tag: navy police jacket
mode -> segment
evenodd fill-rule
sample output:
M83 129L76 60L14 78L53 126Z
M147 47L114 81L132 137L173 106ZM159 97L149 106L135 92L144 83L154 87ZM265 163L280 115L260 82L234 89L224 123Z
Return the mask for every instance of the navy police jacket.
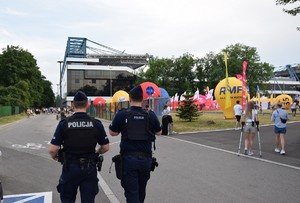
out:
M137 140L121 139L120 147L121 153L132 152L142 152L151 155L152 153L152 141L150 140ZM125 133L131 133L126 131L127 126L126 122L127 120L128 110L125 109L123 110L118 111L109 127L111 131L116 132L121 132L123 138ZM149 111L148 113L149 131L155 134L155 133L160 131L161 130L160 123L157 117L153 111ZM131 112L132 111L144 112L144 111L141 107L133 106L129 108Z

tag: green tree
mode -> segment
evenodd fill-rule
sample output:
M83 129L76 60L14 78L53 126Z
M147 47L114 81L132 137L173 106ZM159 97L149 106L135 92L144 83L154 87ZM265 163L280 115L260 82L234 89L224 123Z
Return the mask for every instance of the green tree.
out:
M217 85L219 81L225 78L225 71L224 54L224 50L228 56L228 69L229 77L236 77L237 74L242 74L242 64L245 59L248 63L247 72L247 86L249 86L251 95L255 95L257 87L258 85L262 90L265 88L262 82L267 81L273 76L273 71L274 67L267 63L260 62L260 58L257 52L256 48L247 46L242 44L237 44L228 46L218 54L214 54L211 52L201 59L197 68L197 72L201 71L204 73L203 75L209 87L213 88ZM199 74L196 76L200 77Z
M205 55L205 57L198 59L197 63L196 64L196 76L197 78L203 85L199 87L200 89L199 88L200 93L204 93L203 92L207 85L211 89L216 87L216 86L219 82L221 80L225 77L225 70L223 67L224 60L220 57L219 57L212 52L209 52L209 53Z
M173 60L171 59L161 58L155 58L150 60L148 66L150 68L146 69L148 70L142 69L137 73L138 77L137 80L137 84L139 84L143 82L150 81L154 83L158 86L172 91L172 83L173 79L171 76L171 70L173 66Z
M178 92L180 94L188 90L192 90L194 92L196 89L194 79L195 81L196 75L193 70L195 66L196 61L195 60L191 54L186 53L182 56L174 60L174 66L171 70L171 75L173 79L173 85L176 90L178 90L174 93Z
M300 13L300 6L296 7L295 7L291 9L287 9L283 8L283 11L291 15L295 16ZM297 2L299 2L299 0L276 0L276 5L284 5L284 6L288 4L293 4Z
M195 100L193 98L193 94L190 92L189 92L182 96L186 97L185 98L182 102L182 104L179 104L176 112L176 116L177 116L181 119L190 122L200 116L199 115L199 114L197 106L194 104Z
M1 97L6 99L0 101L1 104L6 102L6 105L20 105L26 108L26 107L33 106L38 107L47 106L46 103L51 103L51 101L44 103L46 100L43 94L47 94L49 96L48 99L51 99L53 94L53 104L54 98L54 94L51 88L51 82L44 83L45 79L42 75L32 54L25 50L16 46L7 46L0 55L0 77ZM3 90L3 88L9 89L10 91Z
M160 59L158 58L152 59L149 63L149 67L145 72L142 68L137 74L138 78L137 82L140 83L145 81L149 81L155 83L156 85L165 89L168 91L169 95L175 95L175 93L181 94L188 89L192 89L192 90L196 89L194 82L196 76L193 71L196 62L193 57L193 56L187 53L188 54L184 54L178 58L167 59L165 58Z
M283 11L291 15L295 16L300 13L300 6L296 6L298 7L295 7L291 9L287 9L283 8ZM286 6L288 4L293 4L297 2L299 2L299 0L276 0L276 5L282 5ZM300 31L300 27L297 27L297 30Z
M50 81L46 80L42 80L42 85L43 89L42 96L42 106L47 107L51 107L56 105L54 105L55 97L55 96L52 90L52 83Z

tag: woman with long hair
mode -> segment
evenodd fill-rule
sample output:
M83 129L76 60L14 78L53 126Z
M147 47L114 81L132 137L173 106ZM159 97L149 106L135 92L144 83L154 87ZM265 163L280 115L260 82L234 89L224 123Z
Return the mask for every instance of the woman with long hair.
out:
M256 109L255 110L255 105L253 101L249 101L247 104L247 106L243 114L242 121L245 126L244 128L245 138L245 155L247 155L251 156L254 154L252 150L253 148L254 139L256 131L255 123L256 125L258 122L258 113Z

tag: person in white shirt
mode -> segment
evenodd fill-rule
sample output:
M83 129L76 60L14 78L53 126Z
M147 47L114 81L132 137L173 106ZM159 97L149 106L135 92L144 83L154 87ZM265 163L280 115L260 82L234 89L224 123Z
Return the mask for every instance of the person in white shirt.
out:
M294 101L291 106L291 110L294 117L296 116L297 105L296 101Z
M170 103L166 103L162 112L162 135L167 135L176 134L176 132L172 129L174 128L173 123L173 121L171 113L171 108L169 104Z
M242 106L240 105L240 101L238 100L237 99L236 103L233 108L236 119L235 129L238 130L241 126L241 121L240 123L242 112Z
M251 156L254 154L252 150L253 148L254 139L256 131L258 127L259 123L258 117L258 113L256 109L255 110L255 105L253 101L249 101L245 110L242 117L242 125L245 125L244 129L245 137L245 150L244 154L247 155ZM256 123L256 127L255 126Z

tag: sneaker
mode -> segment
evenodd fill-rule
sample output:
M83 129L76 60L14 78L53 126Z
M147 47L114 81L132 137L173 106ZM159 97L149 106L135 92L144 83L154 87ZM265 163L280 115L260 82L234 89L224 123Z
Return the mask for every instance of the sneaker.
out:
M285 150L282 149L280 152L281 155L285 155Z
M278 153L281 151L277 148L275 148L275 152Z
M248 155L248 150L246 148L244 151L245 156L246 155Z
M249 156L253 156L254 155L253 151L248 150L250 151L248 153Z

